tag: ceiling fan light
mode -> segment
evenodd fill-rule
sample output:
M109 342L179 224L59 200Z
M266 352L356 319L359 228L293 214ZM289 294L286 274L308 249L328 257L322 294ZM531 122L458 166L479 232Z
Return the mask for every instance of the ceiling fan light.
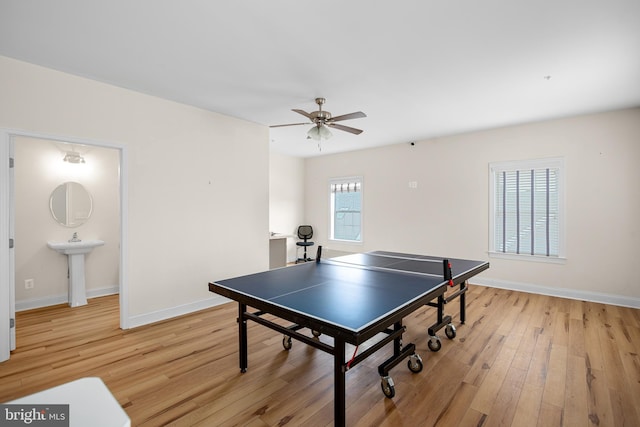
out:
M332 136L332 134L326 126L320 126L318 131L321 139L329 140Z
M307 139L312 139L318 141L324 139L326 140L332 138L332 133L324 126L313 126L307 133Z
M319 141L321 138L319 129L317 126L313 126L307 133L307 139L311 139Z

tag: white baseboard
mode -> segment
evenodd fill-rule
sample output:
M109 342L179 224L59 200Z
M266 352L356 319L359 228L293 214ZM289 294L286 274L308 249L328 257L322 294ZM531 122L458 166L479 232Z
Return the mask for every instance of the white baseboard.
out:
M211 298L161 310L149 313L129 317L129 327L133 328L161 321L187 314L197 311L209 308L232 301L224 297L216 295Z
M564 298L601 303L640 309L640 298L563 288L554 288L532 284L506 281L497 279L483 278L476 277L472 279L470 283L484 286ZM129 317L129 327L133 328L165 320L197 311L210 308L229 302L231 300L218 295L207 299L135 316ZM68 303L68 295L60 295L26 300L16 301L16 311L21 311L53 305ZM109 295L117 294L119 290L118 286L107 288L95 289L87 292L87 297L92 298Z
M129 317L129 327L132 328L160 321L216 306L231 301L228 299L217 294L211 298L204 300L153 312L135 316ZM68 303L68 294L63 294L25 300L16 301L16 311L22 311L49 306ZM92 298L115 294L119 294L119 286L114 287L95 289L87 291L87 298Z
M16 312L28 310L66 303L69 301L68 294L61 294L59 295L54 295L40 298L36 298L17 301L16 300L15 307ZM110 287L97 289L92 289L87 291L87 299L116 294L120 293L118 285Z
M483 278L476 277L470 280L471 283L485 286L524 292L578 300L614 305L639 309L640 307L640 298L594 292L563 288L559 288L507 281L497 279Z

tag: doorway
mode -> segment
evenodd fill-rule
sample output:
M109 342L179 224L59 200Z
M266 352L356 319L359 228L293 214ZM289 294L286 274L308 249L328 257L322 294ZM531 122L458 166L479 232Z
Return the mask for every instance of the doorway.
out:
M15 159L9 171L0 168L1 177L9 177L9 182L3 181L3 190L8 190L9 197L0 197L1 228L7 227L9 238L15 240L15 245L7 251L0 249L0 266L11 274L1 274L0 295L9 297L0 302L3 317L0 321L0 361L10 358L9 350L15 349L15 325L11 319L15 319L15 311L60 303L68 288L66 260L46 246L48 240L67 240L77 231L80 238L105 240L105 250L110 242L104 239L106 234L111 242L110 250L95 255L91 260L87 259L87 296L92 297L119 292L120 312L120 327L126 329L128 325L125 253L126 220L126 148L117 144L24 132L0 130L1 144L0 157ZM58 181L82 181L93 194L94 208L85 225L75 228L65 227L56 222L50 211L50 196ZM84 170L68 168L81 164L65 164L63 159L67 151L86 157ZM107 276L107 281L90 286L90 274L100 277ZM103 169L107 158L112 158L113 171ZM99 182L111 179L112 187L107 188ZM36 186L32 185L32 179L45 181ZM39 179L33 171L39 169L41 173ZM9 313L9 319L5 319L4 313ZM116 177L106 178L111 173Z

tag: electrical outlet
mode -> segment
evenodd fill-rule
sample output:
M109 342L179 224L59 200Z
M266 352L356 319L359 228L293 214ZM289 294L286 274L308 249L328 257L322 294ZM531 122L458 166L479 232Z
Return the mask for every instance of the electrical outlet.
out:
M26 279L24 282L25 289L33 289L35 285L34 283L34 279Z

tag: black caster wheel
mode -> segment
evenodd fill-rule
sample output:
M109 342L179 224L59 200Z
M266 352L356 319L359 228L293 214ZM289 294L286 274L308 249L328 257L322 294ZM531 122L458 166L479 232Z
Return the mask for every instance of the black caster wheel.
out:
M283 338L282 344L284 349L286 350L290 350L292 347L292 341L291 337L285 336Z
M454 325L452 324L448 324L445 328L445 333L448 339L454 339L456 336L456 329Z
M422 371L423 367L423 363L421 357L417 354L411 355L407 363L409 370L414 373L418 373Z
M393 398L395 395L395 389L393 381L390 377L383 377L381 383L381 388L384 395L388 398Z
M440 339L436 336L432 336L428 342L428 347L431 351L436 352L440 350L442 345Z

